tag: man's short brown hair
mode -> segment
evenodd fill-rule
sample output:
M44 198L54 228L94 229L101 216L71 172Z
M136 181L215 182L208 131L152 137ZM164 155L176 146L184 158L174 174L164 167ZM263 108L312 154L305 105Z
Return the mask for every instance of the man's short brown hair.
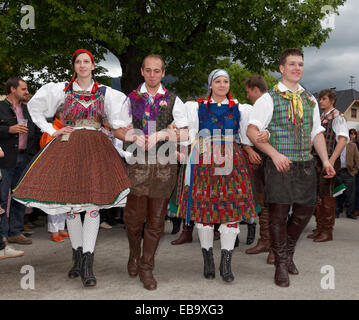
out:
M250 88L252 91L256 86L260 91L261 93L265 93L268 89L267 83L266 82L262 76L258 75L252 75L246 79L244 83L245 87Z
M16 90L19 85L20 81L25 82L23 79L16 77L12 77L7 80L5 85L6 89L6 93L9 94L11 93L11 87L15 88Z
M322 97L327 96L331 100L329 101L335 102L332 104L335 104L337 99L336 94L336 92L332 89L326 89L321 91L320 90L319 97L319 101Z
M146 59L150 58L154 58L158 59L162 62L162 66L161 68L163 72L165 69L165 64L163 59L162 56L161 56L157 54L151 54L149 55L148 55L143 59L141 68L144 69L145 61Z
M279 58L279 64L284 66L286 62L287 57L291 55L296 56L301 56L304 60L304 55L301 49L297 48L289 48L282 52Z

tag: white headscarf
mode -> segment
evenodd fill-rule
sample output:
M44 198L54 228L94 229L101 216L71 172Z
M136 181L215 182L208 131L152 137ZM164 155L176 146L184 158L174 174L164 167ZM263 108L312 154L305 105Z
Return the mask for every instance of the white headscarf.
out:
M208 79L208 87L209 89L213 81L217 78L221 76L224 76L230 80L230 76L229 76L228 72L223 69L215 69L209 74Z

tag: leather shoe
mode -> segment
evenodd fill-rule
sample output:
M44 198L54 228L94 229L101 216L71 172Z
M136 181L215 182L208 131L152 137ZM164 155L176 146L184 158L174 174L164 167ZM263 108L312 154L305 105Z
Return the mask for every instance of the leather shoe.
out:
M145 289L150 290L156 290L157 286L157 283L153 276L152 271L150 270L142 270L140 269L139 275L140 279L143 284Z
M67 233L69 232L63 231L64 232L60 231L59 233L62 237L62 238L66 239L64 238L70 238L69 234Z
M280 263L276 265L275 275L274 280L275 284L281 287L288 287L289 285L289 280L287 264L283 263Z
M357 218L357 216L351 213L349 214L347 214L347 218L353 219L356 220Z
M57 242L64 242L64 241L63 237L59 234L56 236L55 236L51 234L50 237L52 241Z
M11 243L15 243L19 244L28 245L32 244L32 239L26 237L22 234L19 234L15 236L8 237L8 242Z
M183 228L179 238L170 242L173 245L179 245L185 243L191 243L193 239L192 240L193 225L187 225L183 224Z
M299 272L294 263L292 258L289 258L288 265L288 273L294 275L298 275L299 273Z

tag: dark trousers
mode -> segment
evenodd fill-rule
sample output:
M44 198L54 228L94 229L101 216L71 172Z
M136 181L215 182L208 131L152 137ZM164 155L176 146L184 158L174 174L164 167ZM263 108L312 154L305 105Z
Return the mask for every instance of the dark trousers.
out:
M355 176L350 175L347 169L345 168L341 168L337 177L336 183L337 185L344 184L347 188L344 192L344 193L339 196L338 197L336 203L336 208L337 212L342 212L345 204L348 207L347 212L347 214L353 214L355 209Z
M359 211L359 175L358 173L355 177L355 210L358 211Z
M336 177L334 177L330 179L324 178L323 172L323 166L319 156L314 157L315 161L315 165L317 176L317 193L320 198L327 197L332 197L333 195L334 187L336 184ZM335 161L334 168L337 174L340 172L340 157Z
M2 179L0 187L0 204L3 209L6 210L7 206L9 191L13 189L16 185L26 167L30 161L29 157L25 154L19 154L17 158L16 168L1 168L2 175ZM15 236L21 233L24 226L24 222L25 206L16 201L12 199L10 204L9 221L6 217L6 212L1 219L1 229L0 231L1 235L7 238L10 236Z
M5 244L5 243L2 238L2 236L0 236L0 250L4 249L6 245ZM0 215L0 220L1 220L3 215Z

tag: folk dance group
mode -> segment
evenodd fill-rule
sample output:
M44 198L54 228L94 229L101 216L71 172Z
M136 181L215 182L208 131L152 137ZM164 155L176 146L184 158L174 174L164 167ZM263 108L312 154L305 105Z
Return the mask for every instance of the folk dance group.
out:
M186 223L195 222L204 259L204 276L209 279L215 278L215 265L213 257L213 224L220 223L221 257L219 271L224 281L231 282L234 278L231 268L232 255L241 220L257 217L256 206L257 200L251 172L243 150L236 137L240 136L242 141L250 139L256 148L267 155L264 166L265 178L265 199L260 200L261 207L268 206L271 247L275 257L275 283L280 286L289 286L288 273L298 274L293 258L296 242L313 213L316 195L316 176L311 151L313 144L322 163L327 178L333 177L335 172L328 159L317 103L313 96L298 84L303 72L303 53L297 49L288 49L281 55L280 66L283 80L258 99L251 110L230 96L230 77L224 69L214 69L208 77L209 97L184 103L160 83L165 73L164 61L157 55L149 55L143 61L141 69L145 82L128 96L96 82L93 72L95 66L92 54L88 50L80 49L73 54L72 63L75 73L70 83L49 83L40 88L28 104L29 111L33 121L42 130L55 138L34 158L13 192L14 199L28 206L39 208L50 215L67 212L67 224L73 251L73 265L67 276L71 278L81 277L84 287L96 285L96 278L93 272L94 252L99 225L99 209L126 205L124 215L130 250L127 270L131 277L139 277L146 289L155 290L158 285L153 275L155 253L163 230L170 196L177 182L177 162L163 164L159 150L164 149L163 158L172 153L180 159L182 153L176 151L178 146L191 146L185 161L182 184L176 188L180 192L178 214ZM104 118L110 123L115 137L124 141L124 147L132 153L125 164L107 137L99 129ZM56 131L46 118L54 116L62 103L64 127ZM289 207L293 205L293 214L287 224ZM155 160L151 159L151 150L158 150ZM83 224L79 213L86 211ZM142 155L144 161L132 161ZM144 222L145 226L142 242L141 235Z

